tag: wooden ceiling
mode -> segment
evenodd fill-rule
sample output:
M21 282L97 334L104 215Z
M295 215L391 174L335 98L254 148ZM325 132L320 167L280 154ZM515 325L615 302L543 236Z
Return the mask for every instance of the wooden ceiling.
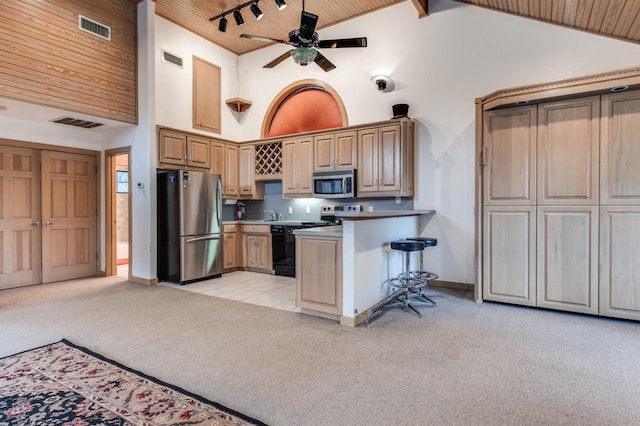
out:
M218 31L218 21L210 22L209 18L247 2L247 0L156 0L156 14L185 28L238 55L267 46L269 43L238 37L243 33L264 36L277 39L287 39L289 31L299 27L302 4L302 0L287 0L287 7L282 11L278 11L275 0L259 0L259 6L265 16L258 22L248 7L241 9L245 24L239 28L231 15L227 16L228 24L226 33ZM457 0L460 2L521 16L637 43L640 43L640 0ZM408 0L345 0L341 1L329 0L306 0L305 10L319 15L318 28L319 29ZM428 0L411 0L417 9L416 18L427 15L428 7ZM367 36L367 34L345 34L341 37L352 37Z
M458 1L490 9L530 18L563 26L637 43L640 43L640 0L458 0Z

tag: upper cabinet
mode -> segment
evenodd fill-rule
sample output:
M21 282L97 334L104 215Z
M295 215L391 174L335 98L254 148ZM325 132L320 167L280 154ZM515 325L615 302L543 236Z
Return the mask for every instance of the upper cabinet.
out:
M222 194L224 198L231 198L239 196L238 187L238 147L236 144L226 143L213 140L211 146L212 160L211 172L221 176Z
M312 196L312 182L313 144L314 138L310 136L289 139L283 140L283 163L282 186L283 196Z
M264 199L264 182L256 183L254 174L255 174L255 144L241 144L239 147L239 177L238 181L239 189L239 197L245 199Z
M540 104L538 108L538 162L537 184L538 205L593 205L598 203L599 171L599 144L600 98L597 96Z
M219 67L195 56L193 58L193 127L195 128L221 134L221 72Z
M358 151L357 190L358 196L377 197L413 197L413 122L406 120L402 120L394 123L358 130L357 135Z
M314 136L313 171L328 171L342 169L357 169L357 131L348 131L346 132L336 132Z
M181 133L164 129L160 129L158 136L158 155L160 166L170 168L177 168L174 166L180 166L188 168L206 169L207 171L211 166L211 147L210 140L205 138Z

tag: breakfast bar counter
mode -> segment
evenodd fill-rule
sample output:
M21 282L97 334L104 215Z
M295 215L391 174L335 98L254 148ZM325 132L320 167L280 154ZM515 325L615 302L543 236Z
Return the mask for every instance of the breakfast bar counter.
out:
M359 316L390 294L389 279L396 276L402 270L402 256L390 249L389 242L420 235L435 210L401 210L390 211L348 213L336 215L342 220L342 226L304 229L295 231L298 264L297 283L298 287L297 302L303 313L314 314L339 320L342 325L356 326L365 321L366 316Z

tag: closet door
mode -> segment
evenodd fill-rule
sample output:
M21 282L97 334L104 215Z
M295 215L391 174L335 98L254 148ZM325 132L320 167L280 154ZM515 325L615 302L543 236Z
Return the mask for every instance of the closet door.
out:
M621 93L604 95L602 99L601 142L601 204L606 205L614 204L619 205L640 204L640 91L634 91Z
M620 206L614 207L602 206L600 216L601 226L600 257L601 261L600 282L600 306L599 313L603 315L621 318L640 320L640 206Z
M42 151L42 245L43 249L42 260L42 283L97 275L96 229L97 225L96 192L96 158L92 156L49 151Z
M487 206L484 210L484 233L483 250L484 254L483 273L483 299L523 305L536 306L536 206Z
M538 208L537 234L538 269L537 276L537 296L538 306L569 311L594 314L598 313L598 213L597 206L572 206L552 207L544 206Z
M39 151L35 150L8 146L0 146L0 289L36 284L40 283L41 276L40 201L40 180Z
M484 144L483 151L483 215L483 299L532 306L536 306L536 214L535 210L536 132L537 111L535 105L516 108L485 112Z
M539 124L538 131L538 182L537 193L539 205L597 205L599 200L599 136L600 106L599 97L588 97L573 100L540 104L538 111Z
M485 112L484 144L483 151L483 189L484 205L535 205L536 183L535 175L536 169L536 155L537 113L535 105L494 111Z

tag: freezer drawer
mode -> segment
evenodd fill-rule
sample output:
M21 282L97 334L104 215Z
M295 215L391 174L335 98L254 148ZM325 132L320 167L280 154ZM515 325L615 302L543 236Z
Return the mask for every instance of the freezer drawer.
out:
M213 276L219 276L222 271L222 253L223 247L221 234L211 234L207 235L180 237L181 250L180 281L181 283Z

